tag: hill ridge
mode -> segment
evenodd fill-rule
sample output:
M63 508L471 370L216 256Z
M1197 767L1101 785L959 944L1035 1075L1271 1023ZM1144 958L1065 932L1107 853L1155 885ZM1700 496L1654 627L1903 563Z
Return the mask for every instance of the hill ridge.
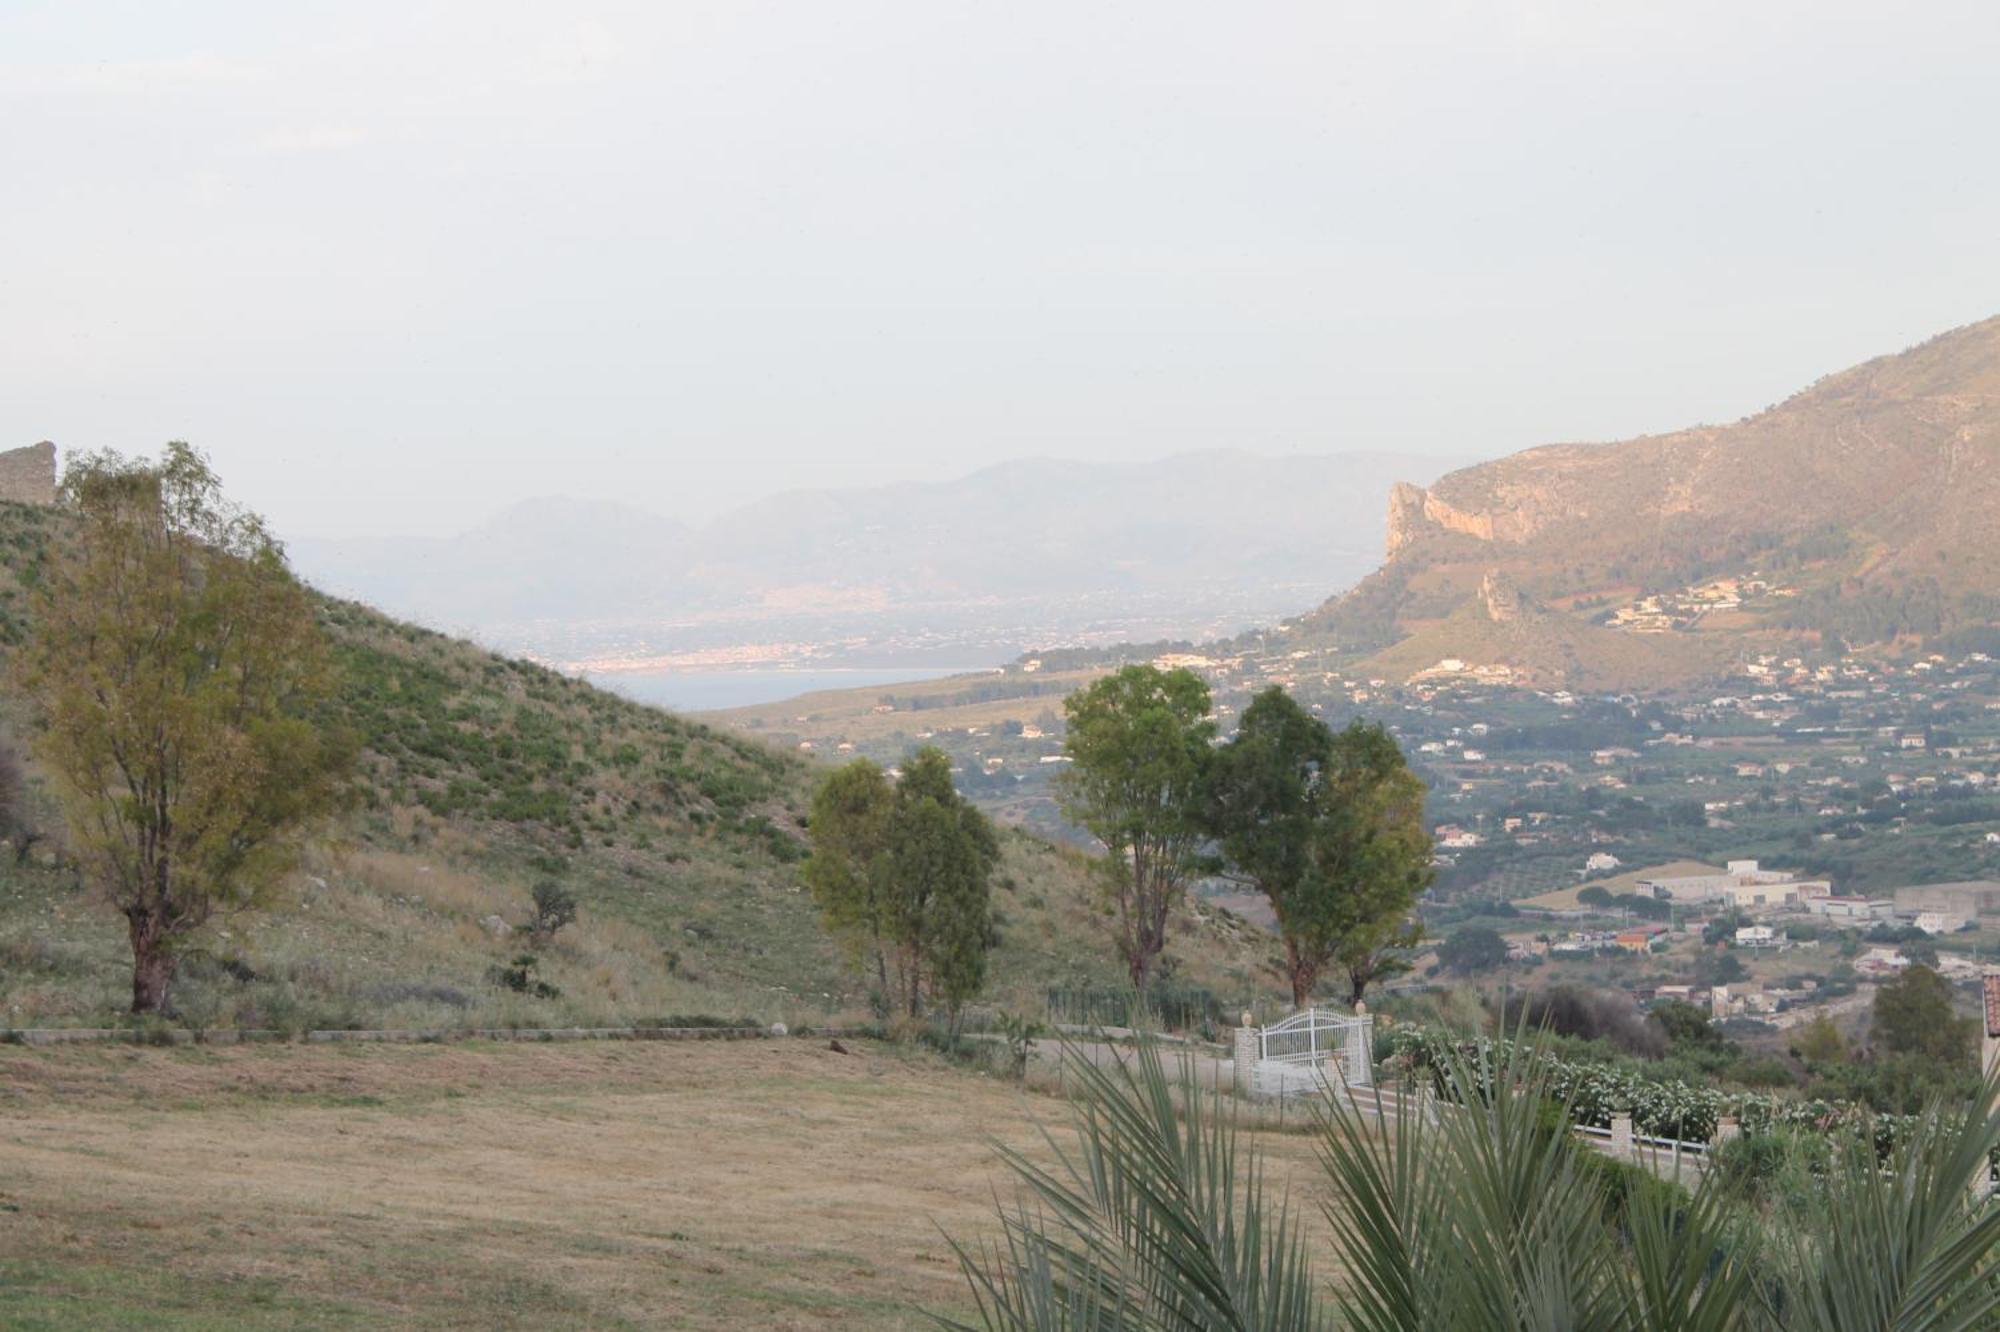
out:
M1769 409L1738 421L1607 443L1543 445L1448 473L1427 487L1399 481L1388 492L1384 563L1359 585L1298 622L1364 654L1402 646L1387 663L1401 669L1418 650L1464 657L1436 627L1497 573L1560 617L1548 623L1575 649L1573 666L1515 662L1524 678L1642 683L1697 677L1733 653L1688 641L1704 635L1736 634L1736 653L1767 642L1877 642L1988 627L2000 611L2000 573L1971 555L2000 535L2000 319L1997 315L1824 377ZM1631 610L1649 599L1694 597L1702 580L1781 582L1758 606L1733 593L1686 612ZM1654 668L1631 672L1618 641L1634 629L1660 635Z

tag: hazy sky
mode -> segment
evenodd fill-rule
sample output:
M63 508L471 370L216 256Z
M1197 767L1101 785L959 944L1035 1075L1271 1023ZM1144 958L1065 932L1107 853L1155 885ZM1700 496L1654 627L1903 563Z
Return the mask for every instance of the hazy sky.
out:
M233 490L294 535L455 528L535 493L617 498L691 517L775 488L950 476L1007 457L1141 458L1206 446L1498 453L1540 441L1621 436L1747 414L1822 373L2000 310L2000 5L1856 3L1088 3L807 0L789 4L45 3L0 3L0 442L147 448L183 436L209 449Z

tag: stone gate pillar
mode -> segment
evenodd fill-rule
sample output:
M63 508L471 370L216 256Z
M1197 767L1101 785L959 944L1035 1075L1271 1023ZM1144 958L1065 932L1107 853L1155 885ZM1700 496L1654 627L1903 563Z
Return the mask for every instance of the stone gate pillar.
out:
M1356 1088L1372 1086L1372 1017L1368 1015L1364 1005L1356 1003L1355 1008L1356 1021L1347 1028L1344 1053L1345 1065L1343 1072L1348 1086Z
M1246 1098L1254 1095L1255 1079L1255 1068L1260 1052L1259 1032L1248 1011L1241 1013L1241 1021L1235 1032L1233 1053L1234 1059L1234 1083L1237 1094Z

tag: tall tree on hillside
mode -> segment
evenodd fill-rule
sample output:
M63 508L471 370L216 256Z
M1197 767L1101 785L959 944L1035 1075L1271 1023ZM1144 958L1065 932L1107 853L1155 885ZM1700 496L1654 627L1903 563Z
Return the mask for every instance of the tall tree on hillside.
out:
M888 950L885 937L886 859L889 823L895 804L895 790L884 771L871 760L860 757L830 772L816 787L807 820L811 848L803 874L831 932L847 946L858 964L872 972L884 1004L889 1003Z
M1208 718L1210 695L1202 679L1185 669L1163 671L1150 665L1130 665L1074 694L1064 703L1067 722L1065 750L1072 763L1059 779L1059 793L1065 814L1100 840L1110 853L1104 868L1117 918L1118 944L1134 985L1144 992L1166 943L1169 914L1181 898L1205 840L1202 797L1215 726Z
M860 758L828 774L815 794L809 821L812 852L806 866L807 881L832 928L873 971L885 1007L915 1017L932 1001L954 1016L984 982L986 955L994 940L989 881L1000 852L990 821L955 791L948 756L929 746L913 754L895 783L873 762Z
M965 1001L977 993L984 981L986 955L994 941L989 880L999 858L999 843L989 820L957 792L951 780L949 757L932 746L912 754L897 785L888 841L889 898L893 933L903 961L900 967L903 1007L910 1017L920 1016L925 998L942 1005L954 1020Z
M1278 919L1294 1003L1306 1006L1324 968L1339 957L1349 970L1350 990L1363 989L1390 961L1406 932L1402 927L1430 875L1431 844L1422 822L1423 787L1383 728L1358 722L1336 735L1275 685L1259 694L1244 713L1237 733L1216 755L1206 801L1206 820L1229 868L1267 896Z
M44 707L46 728L38 747L62 798L74 852L125 918L134 959L132 1009L137 1014L167 1010L181 949L214 914L255 905L293 861L303 832L334 800L351 745L315 722L332 683L329 656L310 601L262 521L227 504L205 458L177 442L155 463L104 453L72 462L60 498L76 522L37 598L35 634L23 657L23 674Z

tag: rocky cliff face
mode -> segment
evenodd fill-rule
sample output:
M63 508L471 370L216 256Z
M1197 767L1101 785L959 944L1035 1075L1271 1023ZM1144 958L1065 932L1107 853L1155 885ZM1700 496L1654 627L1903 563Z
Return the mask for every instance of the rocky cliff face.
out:
M49 505L55 502L57 481L55 445L45 441L37 444L0 453L0 500L39 505Z
M1536 516L1542 507L1531 494L1519 496L1513 506L1494 511L1477 511L1459 508L1429 490L1406 482L1398 482L1392 489L1389 506L1385 556L1392 557L1418 541L1426 531L1455 533L1485 541L1523 542L1534 536L1538 525Z
M1300 624L1372 653L1404 639L1438 656L1474 658L1452 638L1506 625L1510 652L1536 634L1564 641L1563 661L1601 682L1616 683L1605 663L1716 659L1732 634L1780 638L1834 634L1852 644L1987 627L2000 600L2000 566L1984 556L2000 545L2000 319L1995 317L1824 379L1774 408L1738 422L1607 444L1544 446L1450 473L1428 487L1399 482L1389 492L1385 564L1349 596L1331 601ZM1769 592L1758 606L1730 593L1725 614L1696 590L1718 578L1747 581Z

